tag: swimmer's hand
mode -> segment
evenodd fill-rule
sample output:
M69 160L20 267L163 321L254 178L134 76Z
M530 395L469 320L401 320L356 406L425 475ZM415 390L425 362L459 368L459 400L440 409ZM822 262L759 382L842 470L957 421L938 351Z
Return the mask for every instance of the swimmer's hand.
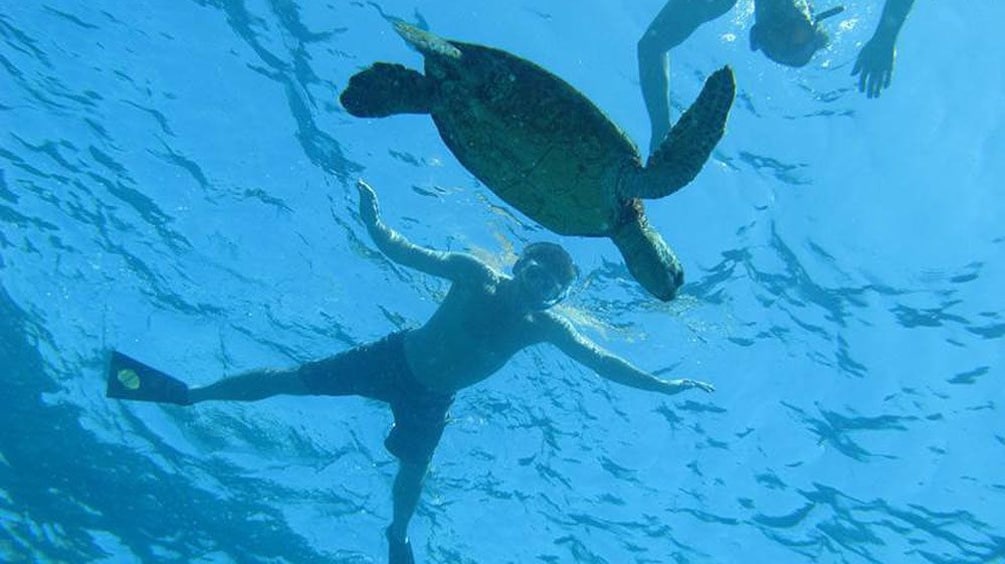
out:
M668 381L667 383L670 390L668 390L670 394L676 394L693 388L697 388L707 393L715 392L715 387L711 384L705 382L689 379L676 379Z
M359 209L361 217L366 225L376 225L379 221L379 206L376 193L366 182L361 179L357 183L357 187L360 197Z
M889 88L891 82L895 56L894 42L882 36L875 36L862 47L852 71L852 76L859 75L858 85L859 91L866 94L868 98L878 98L883 89Z

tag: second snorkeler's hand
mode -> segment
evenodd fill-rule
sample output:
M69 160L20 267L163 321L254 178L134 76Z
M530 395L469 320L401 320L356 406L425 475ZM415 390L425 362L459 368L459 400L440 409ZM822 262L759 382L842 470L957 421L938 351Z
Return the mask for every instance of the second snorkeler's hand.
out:
M364 181L361 178L357 183L357 187L360 197L359 209L361 217L366 225L373 225L379 222L379 205L375 191Z
M859 75L859 91L865 93L868 98L877 98L884 89L890 86L895 56L894 42L883 37L875 36L862 47L852 71L852 76Z
M692 388L696 388L708 393L714 392L715 388L713 385L705 382L689 379L675 379L667 382L669 389L670 387L669 393L674 394L682 392Z

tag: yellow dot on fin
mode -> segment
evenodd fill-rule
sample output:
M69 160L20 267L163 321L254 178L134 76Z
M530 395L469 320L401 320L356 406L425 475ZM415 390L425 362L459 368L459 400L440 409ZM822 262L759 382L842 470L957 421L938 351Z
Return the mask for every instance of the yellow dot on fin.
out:
M138 374L134 370L126 368L118 371L117 376L118 381L126 388L132 390L137 390L140 386L140 379Z

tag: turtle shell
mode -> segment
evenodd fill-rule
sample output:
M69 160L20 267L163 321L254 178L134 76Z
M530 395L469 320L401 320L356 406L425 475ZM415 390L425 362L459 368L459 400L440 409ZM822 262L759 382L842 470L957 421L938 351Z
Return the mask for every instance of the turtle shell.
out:
M501 50L459 42L449 42L460 50L461 57L426 56L425 72L435 86L431 115L444 141L461 163L502 199L548 229L564 235L609 236L627 216L635 218L633 202L617 195L622 176L637 173L642 167L637 148L609 118L571 85L535 64Z

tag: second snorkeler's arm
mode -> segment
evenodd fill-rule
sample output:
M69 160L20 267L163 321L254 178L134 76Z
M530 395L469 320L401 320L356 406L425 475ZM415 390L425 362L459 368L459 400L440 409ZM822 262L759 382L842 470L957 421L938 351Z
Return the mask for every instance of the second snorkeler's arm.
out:
M913 5L915 0L886 0L881 18L874 33L874 37L883 37L891 43L894 43Z
M385 225L380 217L379 206L375 190L362 180L357 183L360 199L360 216L372 239L380 251L389 259L399 264L450 280L467 279L481 275L488 271L488 267L472 256L460 253L437 251L416 245L394 230Z
M737 0L669 0L652 22L638 43L637 51L641 89L651 124L650 154L656 150L670 128L668 51L680 44L704 23L721 16L734 6Z
M900 31L915 0L886 0L880 20L872 37L861 49L851 74L859 76L859 90L871 98L878 97L883 89L888 88L891 82L895 55L895 44Z

